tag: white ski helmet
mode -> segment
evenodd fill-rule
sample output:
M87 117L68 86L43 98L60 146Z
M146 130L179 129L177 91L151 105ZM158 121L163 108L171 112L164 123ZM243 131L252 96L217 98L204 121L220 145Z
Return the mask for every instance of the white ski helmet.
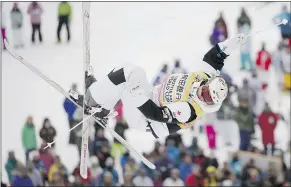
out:
M214 104L220 103L226 98L228 91L228 87L225 81L222 77L215 77L214 79L210 80L210 82L208 84L209 88L209 92L211 97Z

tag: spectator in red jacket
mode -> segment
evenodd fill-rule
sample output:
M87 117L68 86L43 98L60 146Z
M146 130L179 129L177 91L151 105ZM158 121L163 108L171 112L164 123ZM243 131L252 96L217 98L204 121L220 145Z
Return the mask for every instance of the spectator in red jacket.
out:
M269 68L272 61L271 55L267 50L266 52L265 43L262 43L262 47L260 51L258 52L256 62L257 67L263 70L268 71Z
M265 154L267 154L268 150L268 145L271 145L272 149L271 147L272 155L275 149L274 131L277 125L277 123L279 119L279 115L273 112L270 108L268 104L266 102L264 110L260 115L258 119L258 123L262 131L262 140L264 147Z
M189 187L202 187L203 185L204 179L200 172L200 168L198 166L194 166L196 167L193 167L192 172L193 173L189 174L185 181L186 186Z
M259 76L261 81L263 81L263 89L265 89L267 85L266 78L267 76L268 78L268 71L271 64L272 60L271 54L267 51L266 52L265 43L262 43L262 47L260 51L257 53L256 66L257 67Z

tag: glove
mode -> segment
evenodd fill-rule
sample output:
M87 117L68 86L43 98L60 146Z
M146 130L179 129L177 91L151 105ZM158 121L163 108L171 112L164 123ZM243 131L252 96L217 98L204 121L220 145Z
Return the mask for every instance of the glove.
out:
M173 121L173 117L174 118L172 113L168 107L164 107L163 110L162 109L164 119L167 119L167 123L171 123Z

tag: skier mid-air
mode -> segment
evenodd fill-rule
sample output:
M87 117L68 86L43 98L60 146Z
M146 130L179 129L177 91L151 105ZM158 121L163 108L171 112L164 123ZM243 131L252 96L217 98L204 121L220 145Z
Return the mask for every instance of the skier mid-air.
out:
M144 70L140 67L133 65L126 65L115 68L106 76L99 80L96 80L93 75L93 68L90 66L87 71L85 80L86 84L85 102L87 106L85 110L87 114L91 114L96 111L95 116L102 119L109 115L111 111L119 100L121 99L125 107L129 110L130 116L127 120L129 124L134 124L134 127L143 131L150 131L155 138L164 137L181 129L187 128L195 124L196 120L206 113L216 112L220 107L228 92L228 88L225 80L218 75L224 65L224 61L230 54L233 50L246 43L247 36L242 33L232 38L217 44L208 51L204 56L203 61L207 63L208 68L203 72L194 72L187 74L172 74L165 78L160 85L152 87L148 81ZM82 103L84 97L71 90L69 95L78 103Z

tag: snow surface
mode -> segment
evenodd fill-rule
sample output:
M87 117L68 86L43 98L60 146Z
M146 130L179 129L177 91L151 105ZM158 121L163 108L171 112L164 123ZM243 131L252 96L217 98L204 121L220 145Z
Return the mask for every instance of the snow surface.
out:
M223 10L230 37L236 35L236 20L240 13L240 7L245 4L252 19L253 31L270 26L272 17L280 11L282 3L272 3L261 9L255 9L261 4L257 3L235 2L183 2L131 2L92 2L91 7L91 63L95 69L96 76L102 76L117 64L130 62L141 66L146 70L148 78L151 81L163 62L172 63L174 58L180 58L188 70L197 71L203 67L202 58L205 52L209 50L210 46L208 39L213 27L213 23L217 18L218 12ZM21 144L21 130L28 115L33 115L38 134L44 117L49 117L52 123L57 130L56 145L56 150L61 156L62 160L69 170L73 169L78 161L77 147L68 145L68 132L69 128L66 114L63 109L62 105L64 98L53 88L13 58L7 52L3 52L2 63L2 162L1 166L3 181L7 182L7 176L4 168L8 150L14 150L18 159L24 162L24 151ZM83 87L82 79L83 75L82 26L82 7L80 2L71 3L73 12L71 27L72 42L56 46L57 12L58 2L42 2L41 4L44 10L42 28L44 41L42 45L30 43L31 33L31 28L26 11L28 6L28 2L21 2L19 5L24 14L24 32L25 48L17 51L25 58L64 88L68 90L73 82L77 82L81 91ZM254 52L258 51L262 41L266 42L268 50L274 51L280 38L279 28L273 28L252 37L252 46ZM134 130L129 130L126 135L130 143L139 151L150 151L153 147L154 139L148 133L138 132ZM236 50L226 61L226 69L234 78L239 84L244 74L239 72L239 50ZM273 105L278 107L288 115L290 100L289 96L280 97L279 93L274 89L271 96ZM286 143L290 137L286 124L281 123L275 131L281 146L286 148ZM11 44L13 41L10 26L9 13L12 6L11 2L2 3L8 38ZM188 146L195 132L185 129L183 138ZM225 159L227 151L219 148L216 153L220 159ZM200 136L199 141L202 147L207 147L206 137ZM67 37L63 27L62 36ZM258 136L260 136L260 130L257 130Z

